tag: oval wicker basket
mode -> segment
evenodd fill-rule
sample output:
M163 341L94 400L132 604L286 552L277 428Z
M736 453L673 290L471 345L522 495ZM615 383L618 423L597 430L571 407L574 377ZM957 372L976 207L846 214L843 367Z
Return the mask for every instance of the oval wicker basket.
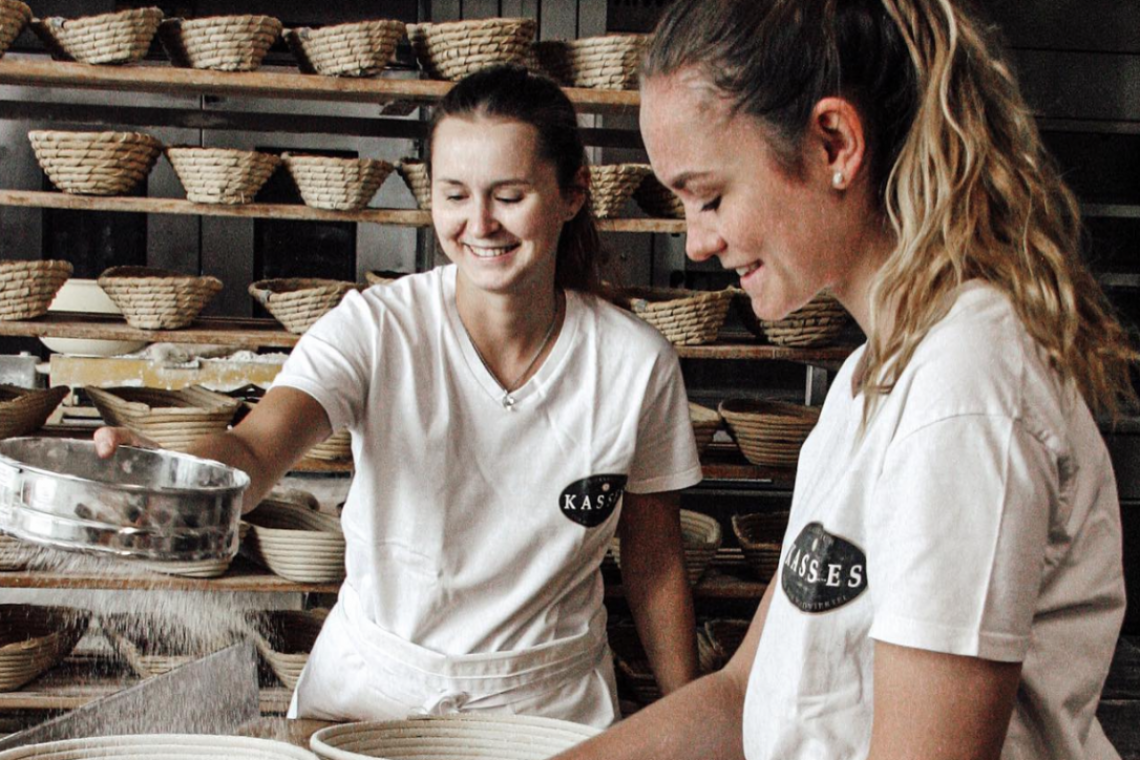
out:
M287 154L282 156L286 167L297 185L305 204L311 207L332 210L358 210L366 207L384 181L395 168L393 164L383 160Z
M108 425L125 427L156 442L165 448L183 452L204 436L225 431L240 405L239 400L195 386L176 390L132 387L106 388L88 387L85 391Z
M419 209L429 211L431 210L431 180L428 166L425 162L415 159L404 159L396 164L396 169L415 199Z
M291 333L302 334L323 315L337 306L347 293L360 287L354 282L314 278L284 278L258 281L251 284L248 290L251 296L264 307Z
M0 261L0 320L20 320L36 318L46 313L56 294L71 275L73 268L69 262L56 260L34 261L6 261Z
M254 642L262 657L279 680L289 689L294 689L327 616L327 610L304 611L300 610L266 610L255 615L253 620Z
M244 546L255 560L279 576L298 582L336 582L344 579L345 540L338 518L297 505L273 500L265 500L243 518L251 527Z
M86 613L71 608L17 604L0 604L0 691L13 691L31 681L67 656L86 630L88 617Z
M819 408L783 402L743 400L725 400L718 407L739 447L749 461L759 466L780 467L796 467L800 448L818 420Z
M759 320L760 327L768 341L777 345L796 347L808 347L825 345L831 343L839 336L850 321L850 316L837 299L825 292L821 292L806 305L779 320Z
M254 151L224 148L186 147L168 147L165 152L178 177L186 191L188 200L198 203L236 205L252 202L257 193L282 162L281 156Z
M723 531L718 521L710 516L688 510L682 509L680 515L685 568L690 585L696 585L716 555L723 539ZM615 536L611 541L610 553L620 568L621 562L620 540Z
M136 63L146 55L164 14L158 7L125 10L111 13L68 19L53 17L31 21L32 28L55 58L91 64L115 64Z
M690 416L699 455L703 455L712 441L715 434L721 427L722 419L719 411L690 402L689 404Z
M663 184L651 172L644 177L641 183L633 193L633 198L640 208L652 217L686 219L683 201Z
M404 22L393 20L370 20L316 28L298 27L285 32L285 39L297 59L302 72L333 76L368 77L380 74L391 60L400 39L404 36L406 29Z
M0 439L11 437L26 435L40 429L71 390L66 386L57 386L44 390L22 388L10 385L0 384Z
M674 345L696 345L715 341L724 322L733 297L733 290L713 291L700 291L660 288L631 288L621 291L619 298L633 313L655 327Z
M732 515L732 527L743 554L745 562L760 581L767 582L772 579L778 570L782 552L782 544L788 521L788 511Z
M142 267L112 267L101 274L97 281L100 286L121 310L127 323L139 329L177 329L191 324L210 299L223 288L221 281L211 276L194 276L161 269Z
M600 733L598 729L579 724L544 717L506 715L461 714L442 716L416 717L398 721L349 723L325 728L313 735L310 746L320 757L332 760L362 760L366 758L384 758L388 760L409 760L413 758L511 760L544 760Z
M72 132L49 130L34 130L27 133L38 163L55 187L66 193L108 196L127 194L147 177L162 149L162 144L155 138L147 134L134 132Z
M595 218L603 219L619 217L634 191L651 172L649 165L634 163L601 165L590 166L590 198Z
M535 20L522 18L488 18L484 19L433 23L411 24L407 26L407 33L416 57L424 71L432 78L456 81L473 72L491 65L509 63L524 65L528 59L537 28Z
M0 0L0 57L9 48L11 44L19 35L27 24L31 21L33 14L29 6L19 0Z
M642 57L650 41L650 36L643 34L611 34L570 40L564 43L564 70L571 87L616 90L638 90L638 76Z
M172 63L177 67L226 71L252 71L258 69L268 50L281 34L282 24L278 19L263 15L227 15L191 19L171 18L162 22L158 30L159 39Z
M260 738L195 734L147 734L115 736L88 737L28 745L0 752L0 760L142 760L146 758L161 758L165 760L200 760L226 758L230 760L317 760L317 756L306 750L287 743Z

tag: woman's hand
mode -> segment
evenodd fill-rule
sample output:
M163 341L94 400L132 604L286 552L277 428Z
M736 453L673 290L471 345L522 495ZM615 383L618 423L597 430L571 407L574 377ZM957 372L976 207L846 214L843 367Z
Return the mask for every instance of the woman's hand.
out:
M105 426L97 429L94 435L95 450L98 456L105 459L112 457L119 446L126 445L144 448L161 448L160 444L140 434L134 432L124 427L115 427Z

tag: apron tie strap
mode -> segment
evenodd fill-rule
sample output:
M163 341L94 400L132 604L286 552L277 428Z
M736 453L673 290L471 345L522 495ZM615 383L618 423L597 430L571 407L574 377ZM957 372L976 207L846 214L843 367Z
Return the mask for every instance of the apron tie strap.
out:
M470 699L470 695L466 692L453 692L441 688L436 694L426 699L418 710L413 710L411 714L418 716L442 716L456 714L462 712L464 707Z

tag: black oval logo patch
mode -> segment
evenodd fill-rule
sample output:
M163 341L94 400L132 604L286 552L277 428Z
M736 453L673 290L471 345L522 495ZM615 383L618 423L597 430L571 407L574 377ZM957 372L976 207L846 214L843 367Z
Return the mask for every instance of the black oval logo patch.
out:
M812 522L804 528L788 550L782 569L782 588L789 600L802 611L813 613L826 612L842 606L858 597L866 588L866 556L859 547L843 538L827 532L820 523Z
M588 527L594 527L603 523L613 512L624 491L627 477L623 475L596 475L571 483L562 493L560 499L560 508L563 514L575 523Z

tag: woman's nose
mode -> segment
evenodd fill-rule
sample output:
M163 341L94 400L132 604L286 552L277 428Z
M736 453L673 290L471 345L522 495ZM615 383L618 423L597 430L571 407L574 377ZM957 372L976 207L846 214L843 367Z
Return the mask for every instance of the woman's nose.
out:
M693 215L691 213L687 224L686 247L686 255L695 262L704 261L722 252L725 247L724 241L716 230L712 226L693 219Z
M498 230L499 224L490 205L477 199L470 207L470 213L467 223L468 233L478 237L486 237Z

